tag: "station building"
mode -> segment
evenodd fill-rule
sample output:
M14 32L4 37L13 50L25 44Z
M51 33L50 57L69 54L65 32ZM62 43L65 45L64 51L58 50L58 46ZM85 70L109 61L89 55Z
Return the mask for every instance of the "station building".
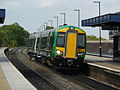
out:
M5 9L0 9L0 24L3 24L5 19Z
M113 35L113 47L114 45L113 52L113 60L116 61L120 61L120 13L109 13L111 14L107 14L91 18L83 20L82 21L82 26L91 27L101 27L103 31L104 30L108 30L114 32Z

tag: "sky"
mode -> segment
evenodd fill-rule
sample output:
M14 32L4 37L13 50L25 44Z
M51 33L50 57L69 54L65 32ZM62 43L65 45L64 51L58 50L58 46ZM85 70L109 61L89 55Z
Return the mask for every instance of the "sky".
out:
M58 16L59 18L59 25L62 25L63 23L63 15L59 14L62 13L66 13L66 23L69 25L77 26L77 12L74 11L74 9L79 9L80 11L80 20L82 20L97 16L98 14L98 5L97 3L93 3L94 0L0 0L0 8L5 9L6 9L6 18L4 24L0 25L0 26L5 25L11 24L17 22L26 30L31 33L38 31L41 26L46 22L47 22L49 26L50 24L51 23L47 20L53 20L53 26L56 27L56 20L54 17L54 16ZM120 12L120 0L100 0L101 4L101 15L105 14L110 13ZM81 26L82 29L86 31L87 35L94 35L98 37L99 37L99 32L98 28L84 27ZM102 37L108 39L108 31L106 30L102 30Z

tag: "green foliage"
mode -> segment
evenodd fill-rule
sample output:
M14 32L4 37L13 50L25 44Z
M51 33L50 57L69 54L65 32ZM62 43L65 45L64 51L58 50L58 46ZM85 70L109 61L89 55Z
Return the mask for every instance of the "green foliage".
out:
M23 30L25 29L20 26L19 25L18 23L15 23L11 25L5 25L0 27L0 45L3 46L11 46L9 47L23 46L27 45L29 34L26 30Z
M86 37L87 41L95 41L100 39L93 35L89 35ZM105 40L107 39L101 38L101 40Z
M55 29L53 28L55 27L48 26L47 25L45 30Z

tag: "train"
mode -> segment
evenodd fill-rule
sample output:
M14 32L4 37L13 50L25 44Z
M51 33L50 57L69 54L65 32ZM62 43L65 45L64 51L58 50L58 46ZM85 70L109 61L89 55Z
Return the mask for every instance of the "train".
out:
M45 63L55 68L56 67L79 67L80 65L84 60L86 53L86 32L80 28L75 26L70 26L70 25L68 26L63 26L55 29L40 31L42 32L32 33L29 37L29 43L27 48L27 52L30 58L30 59L35 58L33 59L41 62L41 63Z

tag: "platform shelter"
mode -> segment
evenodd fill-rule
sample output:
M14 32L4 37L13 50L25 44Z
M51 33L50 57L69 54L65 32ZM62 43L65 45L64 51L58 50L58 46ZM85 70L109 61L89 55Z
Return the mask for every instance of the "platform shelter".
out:
M117 31L118 32L114 33L113 38L113 42L114 46L113 51L113 60L116 61L120 61L120 12L118 13L112 13L99 16L83 20L82 21L82 26L91 27L101 27L103 31L104 30L114 30L112 31L117 30Z
M0 24L3 24L5 19L5 9L0 9Z

